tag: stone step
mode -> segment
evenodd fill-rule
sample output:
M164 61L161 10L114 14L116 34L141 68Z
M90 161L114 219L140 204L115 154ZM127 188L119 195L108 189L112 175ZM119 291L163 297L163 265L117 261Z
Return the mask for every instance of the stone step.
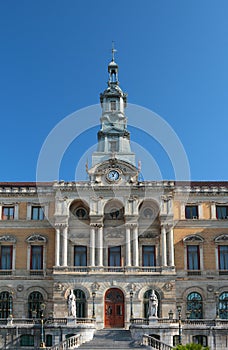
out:
M131 336L131 335L130 331L126 330L112 330L107 329L103 330L98 330L91 341L84 344L80 346L80 349L87 349L94 350L105 349L109 350L116 349L122 350L127 349L135 349L135 350L144 348L139 346L141 345L135 343Z

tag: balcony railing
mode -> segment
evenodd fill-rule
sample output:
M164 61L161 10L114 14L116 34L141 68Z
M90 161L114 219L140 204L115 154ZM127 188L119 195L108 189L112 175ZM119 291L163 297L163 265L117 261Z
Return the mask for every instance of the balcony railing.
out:
M41 324L41 319L39 318L7 318L3 319L0 319L0 327L4 327L8 325L10 321L10 325L20 326L24 326L29 327L29 326L33 327L34 325ZM67 325L67 318L48 318L44 320L45 324L45 326L49 327L58 325L58 326L62 326ZM95 324L96 320L93 318L77 318L76 320L77 324Z
M7 276L8 274L8 276L13 274L13 270L7 269L0 269L0 276Z
M115 273L134 274L138 273L142 274L158 274L166 272L173 273L175 272L175 268L167 266L166 267L156 266L149 267L139 266L141 267L135 266L130 266L132 267L124 266L93 266L95 267L87 266L55 266L53 269L54 274L58 273L62 274L67 273L84 273L88 274L99 273Z
M187 327L185 328L194 327L208 327L223 326L223 327L228 329L228 320L216 318L217 319L185 319L181 320L182 326ZM145 325L149 325L149 319L147 318L132 318L130 321L131 325L138 325L136 326ZM158 317L157 322L161 324L170 323L179 323L179 319L159 318Z

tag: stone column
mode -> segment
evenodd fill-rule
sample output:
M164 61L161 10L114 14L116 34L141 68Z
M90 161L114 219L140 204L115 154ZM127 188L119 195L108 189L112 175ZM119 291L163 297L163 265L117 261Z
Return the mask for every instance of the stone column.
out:
M139 266L139 253L138 236L138 227L136 224L133 228L133 266Z
M163 225L161 228L161 244L162 260L162 266L167 266L167 256L166 239L166 229Z
M95 266L95 228L96 227L92 226L90 228L90 266Z
M98 266L103 266L103 228L101 224L99 227L98 225Z
M211 219L216 219L216 204L215 203L211 203Z
M131 229L130 225L127 225L126 228L126 266L131 266Z
M174 266L174 246L173 231L173 227L171 227L169 231L169 266Z
M66 226L64 226L63 231L63 257L62 261L63 259L62 264L63 266L67 266L67 251L68 235L68 227Z
M60 228L61 227L57 226L55 228L55 266L60 266Z
M107 153L108 151L108 141L107 136L105 136L104 143L104 152Z

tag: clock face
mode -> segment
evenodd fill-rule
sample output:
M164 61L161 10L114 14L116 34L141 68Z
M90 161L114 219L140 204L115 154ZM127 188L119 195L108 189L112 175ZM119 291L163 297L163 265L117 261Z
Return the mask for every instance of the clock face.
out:
M114 170L110 170L112 171L109 171L108 175L108 179L111 181L116 181L118 180L120 175L118 171Z

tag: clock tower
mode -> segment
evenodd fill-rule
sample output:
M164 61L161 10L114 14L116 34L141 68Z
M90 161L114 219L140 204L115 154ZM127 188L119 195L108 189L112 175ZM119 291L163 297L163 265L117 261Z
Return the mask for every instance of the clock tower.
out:
M135 165L135 154L131 151L130 138L130 133L127 129L127 118L125 114L125 109L127 105L127 94L123 92L119 85L118 74L118 66L115 60L114 54L116 49L112 48L112 60L108 66L109 79L107 88L100 95L100 99L102 111L102 115L100 119L101 123L101 128L98 133L98 141L97 150L92 155L92 167L88 172L92 181L94 179L94 175L98 181L97 175L98 175L97 171L100 166L103 168L110 169L105 176L105 179L112 184L119 183L124 179L128 181L130 178L132 180L137 178L138 171ZM129 175L123 177L124 172Z

